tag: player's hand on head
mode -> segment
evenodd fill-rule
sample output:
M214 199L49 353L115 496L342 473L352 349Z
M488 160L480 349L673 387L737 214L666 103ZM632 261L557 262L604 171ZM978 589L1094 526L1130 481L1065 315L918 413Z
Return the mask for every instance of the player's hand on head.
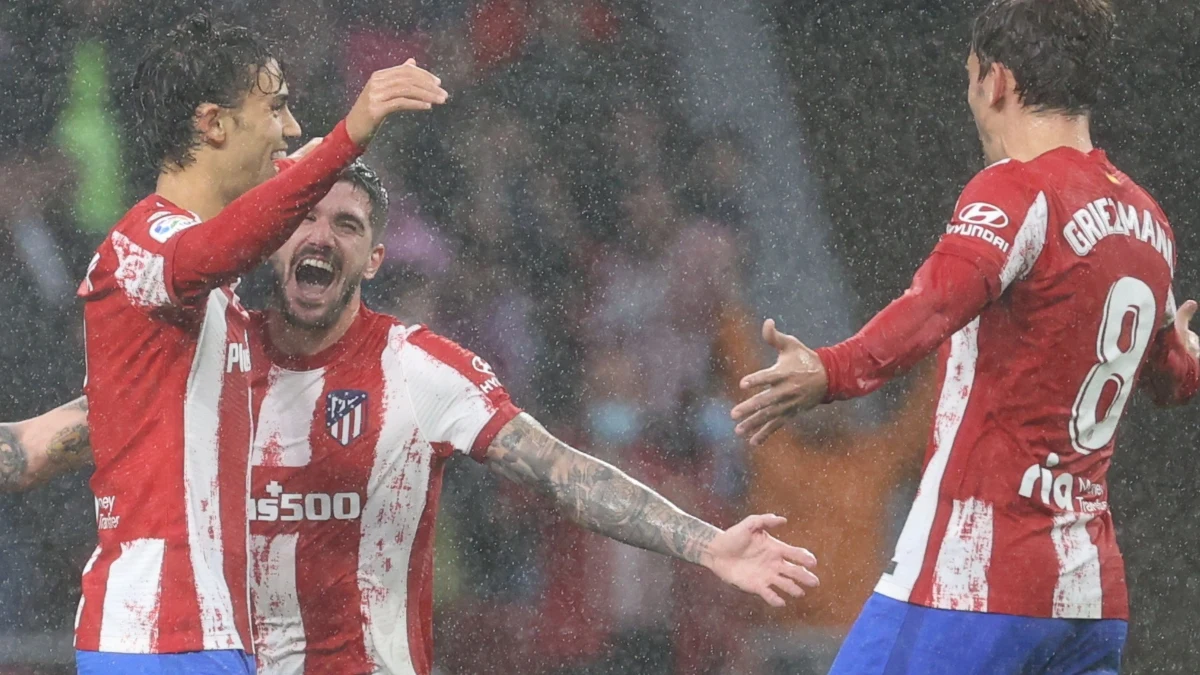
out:
M1200 358L1200 337L1188 327L1199 306L1195 300L1188 300L1176 311L1174 326L1179 338L1193 358Z
M824 366L817 354L791 335L778 331L773 320L767 319L763 326L763 338L778 354L776 362L772 367L750 374L742 379L741 386L743 390L759 390L756 394L734 407L730 415L738 423L735 429L738 435L749 438L751 445L760 445L792 415L813 408L823 400L827 390L828 381Z
M805 549L789 545L771 536L767 530L787 523L785 518L774 515L753 515L719 534L710 542L705 560L708 567L722 580L745 592L757 595L770 605L781 608L785 603L784 595L802 598L806 588L816 587L820 582L810 568L816 565L816 557Z
M449 95L440 85L441 79L417 66L414 59L409 58L404 64L374 72L368 80L346 119L346 128L352 140L360 146L367 144L389 115L401 111L414 111L427 110L446 101Z

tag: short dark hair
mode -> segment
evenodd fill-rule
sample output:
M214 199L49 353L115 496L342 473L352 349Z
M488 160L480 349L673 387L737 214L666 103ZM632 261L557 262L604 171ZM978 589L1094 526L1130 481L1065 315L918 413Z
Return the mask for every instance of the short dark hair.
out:
M160 168L172 165L184 168L194 160L194 152L200 142L193 120L197 107L206 102L230 108L238 106L252 89L259 86L259 76L273 59L278 65L282 76L284 64L271 43L264 37L246 28L217 22L205 14L194 14L149 46L137 67L133 82L134 118L140 148L146 161Z
M357 159L344 170L339 177L339 182L346 182L367 195L371 209L369 217L373 243L378 243L382 237L387 225L387 212L389 204L389 197L378 174L367 164L361 159Z
M1102 84L1104 62L1114 33L1115 17L1109 0L992 0L976 19L973 26L971 48L980 63L980 79L984 78L993 63L1000 63L1014 74L1016 90L1023 105L1038 111L1054 111L1072 115L1087 115L1097 102Z

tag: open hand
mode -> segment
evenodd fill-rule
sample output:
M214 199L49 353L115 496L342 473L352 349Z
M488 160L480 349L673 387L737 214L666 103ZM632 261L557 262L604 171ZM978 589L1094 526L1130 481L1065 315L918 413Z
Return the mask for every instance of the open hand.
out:
M816 557L805 549L788 545L770 535L767 530L785 524L787 519L774 515L753 515L719 534L709 544L704 562L722 580L745 592L755 594L774 607L782 607L786 603L780 592L793 597L803 597L806 587L816 587L820 582L808 568L816 566Z
M402 65L374 72L368 80L346 119L346 129L352 140L361 147L367 145L388 116L399 111L430 110L434 105L444 103L449 95L440 86L441 80L429 72L417 66L411 57Z
M777 330L773 319L767 319L763 326L763 339L779 353L775 366L747 375L740 383L743 390L762 389L758 393L734 407L731 412L732 418L737 422L736 433L741 436L749 436L751 445L760 445L792 415L813 408L823 400L827 390L828 382L826 371L818 355L794 337Z
M1190 330L1189 325L1190 321L1196 312L1198 307L1197 301L1188 300L1178 309L1175 316L1174 327L1181 343L1185 345L1189 354L1194 358L1200 359L1200 339L1194 331Z

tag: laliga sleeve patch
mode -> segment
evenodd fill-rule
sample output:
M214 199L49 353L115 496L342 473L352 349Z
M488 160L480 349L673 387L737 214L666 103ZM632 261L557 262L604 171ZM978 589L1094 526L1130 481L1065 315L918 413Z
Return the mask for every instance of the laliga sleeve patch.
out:
M170 214L151 220L149 233L152 238L160 243L165 243L172 237L182 231L199 224L200 220L186 215Z

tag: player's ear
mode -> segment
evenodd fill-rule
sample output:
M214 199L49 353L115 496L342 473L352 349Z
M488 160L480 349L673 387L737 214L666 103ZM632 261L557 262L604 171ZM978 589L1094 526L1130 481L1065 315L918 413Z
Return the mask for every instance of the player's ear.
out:
M230 120L224 119L223 110L219 105L211 103L203 103L196 108L194 121L202 142L219 146L225 143L227 136Z
M384 260L386 249L382 243L378 243L373 246L364 274L364 279L369 280L374 278L378 272Z
M997 106L1003 101L1009 98L1016 102L1016 89L1015 80L1011 71L1000 63L993 63L989 66L990 71L988 76L991 81L989 93L991 98L990 102L993 106Z

